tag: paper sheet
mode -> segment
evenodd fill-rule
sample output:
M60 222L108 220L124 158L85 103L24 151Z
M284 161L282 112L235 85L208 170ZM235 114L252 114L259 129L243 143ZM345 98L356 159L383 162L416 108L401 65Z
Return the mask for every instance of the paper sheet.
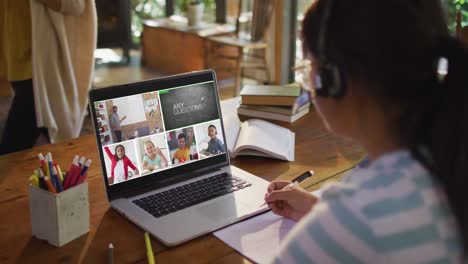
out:
M275 253L279 250L280 244L289 232L294 226L296 222L292 220L276 215L270 211L265 213L212 233L217 237L233 248L241 254L251 260L257 263L263 263L270 262ZM320 190L312 192L315 196L320 197L321 193Z

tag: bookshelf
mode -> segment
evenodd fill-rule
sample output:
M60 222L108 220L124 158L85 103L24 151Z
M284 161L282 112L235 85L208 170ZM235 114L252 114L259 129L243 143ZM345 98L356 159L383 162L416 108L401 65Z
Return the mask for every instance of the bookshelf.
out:
M105 107L104 103L100 103L96 102L95 104L95 108L97 120L97 124L100 136L101 143L104 145L112 142L112 137L110 129L110 123L109 123L107 110Z

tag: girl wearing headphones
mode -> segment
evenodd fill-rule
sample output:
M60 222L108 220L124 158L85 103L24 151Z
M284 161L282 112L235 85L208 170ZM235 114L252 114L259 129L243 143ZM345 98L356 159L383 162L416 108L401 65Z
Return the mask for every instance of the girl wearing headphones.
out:
M274 213L300 221L287 237L274 263L466 263L468 248L468 210L465 202L468 185L468 106L467 49L449 35L443 16L440 0L392 0L384 1L362 0L316 0L308 10L303 21L302 36L304 53L307 58L304 86L312 92L315 105L328 129L338 134L355 139L367 149L370 162L365 168L356 169L342 181L325 187L320 199L299 188L281 190L288 182L274 182L270 184L265 199Z

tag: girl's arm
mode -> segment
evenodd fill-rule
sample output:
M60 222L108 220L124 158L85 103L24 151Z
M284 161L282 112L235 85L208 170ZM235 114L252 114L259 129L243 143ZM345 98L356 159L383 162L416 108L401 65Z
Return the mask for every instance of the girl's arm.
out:
M104 149L110 159L113 160L114 158L114 156L111 152L107 146L105 146Z
M164 154L160 153L162 154L158 154L163 162L164 162L164 166L162 166L162 162L161 164L161 167L165 167L168 165L168 162Z
M126 157L127 162L128 166L130 166L133 170L137 172L138 175L138 169L136 167L128 157Z
M189 128L188 130L188 134L189 138L188 136L188 141L186 145L190 146L189 147L189 149L193 142L193 133L194 133L192 129L193 128Z
M143 163L142 165L143 169L152 170L150 171L154 170L154 166L147 165L149 164L147 162L144 158Z

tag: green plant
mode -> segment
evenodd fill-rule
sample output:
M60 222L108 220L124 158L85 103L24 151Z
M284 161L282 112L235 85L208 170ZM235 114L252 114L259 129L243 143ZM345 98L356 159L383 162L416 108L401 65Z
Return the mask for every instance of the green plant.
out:
M131 29L134 43L140 43L140 37L142 30L142 20L147 19L159 18L165 16L165 10L166 0L131 0L131 5L132 9L131 16ZM175 0L176 14L178 10L180 12L185 13L189 4L193 2L202 2L208 12L213 12L215 4L215 0Z
M214 7L214 0L176 0L175 3L175 4L179 9L182 12L186 12L189 5L193 5L203 3L205 7L205 8L209 9Z
M442 3L445 9L447 20L448 26L451 32L455 32L456 21L456 17L457 11L460 11L462 16L462 26L468 25L468 0L442 0Z
M156 18L160 17L164 17L165 13L165 0L131 0L132 11L131 14L131 29L134 43L140 43L140 37L142 30L142 20Z

